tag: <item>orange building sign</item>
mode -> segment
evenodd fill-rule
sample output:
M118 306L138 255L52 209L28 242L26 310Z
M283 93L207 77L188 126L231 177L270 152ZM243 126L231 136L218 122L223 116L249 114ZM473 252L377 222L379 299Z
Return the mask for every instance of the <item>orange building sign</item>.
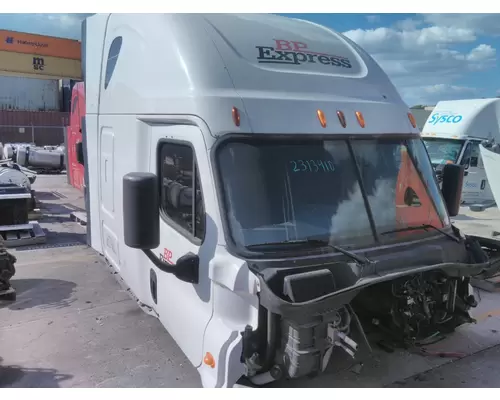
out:
M31 34L17 32L4 30L0 30L0 51L4 51L42 56L49 56L53 57L77 60L81 60L81 43L76 40L67 39Z

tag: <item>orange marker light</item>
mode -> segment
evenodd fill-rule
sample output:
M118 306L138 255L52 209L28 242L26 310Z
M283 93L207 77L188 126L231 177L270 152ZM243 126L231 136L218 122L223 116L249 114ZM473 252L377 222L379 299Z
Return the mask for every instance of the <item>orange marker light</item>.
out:
M239 127L240 125L240 115L239 110L235 107L233 107L232 110L232 118L235 125L235 126Z
M213 355L209 352L207 352L204 358L204 363L208 366L212 368L215 368L215 361Z
M363 116L361 112L357 111L356 110L355 114L359 124L362 127L360 128L364 128L365 126L365 121Z
M340 123L343 128L347 127L346 126L346 121L344 113L341 111L337 111L337 115Z
M324 128L326 128L327 124L326 119L326 117L323 111L318 109L317 111L317 115L321 125Z
M416 128L417 126L416 121L413 115L411 114L413 113L408 113L408 117L412 126L414 127L412 128Z

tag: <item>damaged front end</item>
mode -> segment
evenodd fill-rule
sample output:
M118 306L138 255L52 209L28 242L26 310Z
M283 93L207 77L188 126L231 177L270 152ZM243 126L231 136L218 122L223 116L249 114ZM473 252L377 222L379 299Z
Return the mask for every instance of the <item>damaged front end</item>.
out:
M364 348L370 351L376 337L388 338L396 345L405 348L419 345L451 332L458 326L473 321L468 311L477 305L470 282L472 278L487 278L500 270L500 242L462 234L449 220L459 212L464 170L460 165L448 164L443 167L440 188L421 137L413 135L404 135L308 138L285 137L278 138L229 137L216 146L215 154L222 183L230 246L234 252L246 260L249 269L260 281L258 327L249 327L244 331L241 361L246 367L246 375L255 384L260 385L281 378L295 379L322 373L336 358L337 348L351 357L358 357Z
M261 282L259 327L255 330L248 326L243 334L242 362L246 365L247 376L254 385L263 385L276 380L309 377L322 373L333 360L334 348L338 347L355 360L361 347L371 353L373 341L383 339L403 348L409 348L429 343L433 339L452 333L460 325L474 322L468 311L478 305L470 282L471 278L484 279L497 274L500 269L500 242L475 236L463 236L454 228L459 235L459 243L448 241L420 246L388 256L379 252L364 263L353 260L327 262L313 266L296 265L292 268L283 268L280 264L273 267L258 262L250 266ZM417 265L418 261L434 258L441 253L441 263ZM394 260L398 260L399 268L394 268ZM443 251L436 250L442 245Z

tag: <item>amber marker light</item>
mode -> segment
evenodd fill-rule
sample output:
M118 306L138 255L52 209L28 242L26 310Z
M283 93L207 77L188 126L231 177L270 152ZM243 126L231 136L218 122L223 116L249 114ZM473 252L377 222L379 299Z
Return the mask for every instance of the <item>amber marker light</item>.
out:
M209 352L207 352L204 358L204 363L208 366L212 368L215 368L215 361L213 355Z
M340 123L343 128L346 128L346 119L344 113L342 111L338 110L337 113L338 118Z
M365 121L363 116L361 112L357 111L356 110L355 114L359 124L362 127L360 128L365 128Z
M235 107L233 107L232 110L232 118L235 125L235 126L239 127L240 125L240 115L239 110Z
M317 112L317 116L322 127L325 128L326 128L327 124L326 117L323 111L318 109Z
M414 129L415 128L417 127L416 121L412 113L408 113L408 118L410 122Z

